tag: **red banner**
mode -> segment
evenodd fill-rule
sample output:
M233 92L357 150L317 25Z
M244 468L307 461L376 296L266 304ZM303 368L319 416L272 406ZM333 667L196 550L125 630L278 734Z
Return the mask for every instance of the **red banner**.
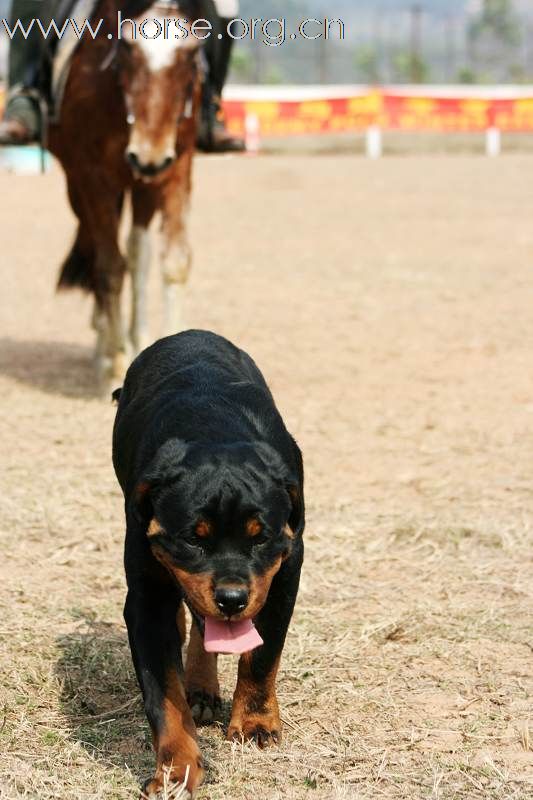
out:
M224 106L226 121L230 131L235 135L244 135L246 116L254 116L258 119L262 136L287 136L297 134L337 133L364 130L375 123L376 119L381 116L382 98L377 92L362 96L349 98L296 101L270 101L266 100L244 101L225 101Z
M386 130L452 132L481 132L495 126L503 132L533 132L533 90L531 97L493 99L482 96L446 97L416 94L404 94L381 91L372 91L365 95L344 98L296 101L292 100L226 100L224 105L227 122L232 134L244 135L247 115L257 118L262 136L287 136L295 134L313 134L363 131L373 124Z

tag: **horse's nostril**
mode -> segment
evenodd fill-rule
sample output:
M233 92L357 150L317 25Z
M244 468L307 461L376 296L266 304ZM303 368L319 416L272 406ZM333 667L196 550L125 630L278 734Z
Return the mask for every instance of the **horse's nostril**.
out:
M140 164L137 153L135 151L127 150L125 156L126 160L129 165L134 169L138 169L140 166Z
M131 168L136 172L145 177L154 177L165 171L176 159L172 156L167 156L161 161L157 163L153 161L147 162L141 162L136 152L134 151L126 151L126 159Z

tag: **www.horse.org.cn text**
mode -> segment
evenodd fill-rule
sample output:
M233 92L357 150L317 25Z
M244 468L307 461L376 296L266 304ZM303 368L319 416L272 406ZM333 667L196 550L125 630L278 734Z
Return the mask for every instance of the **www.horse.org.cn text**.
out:
M296 31L289 32L286 18L254 18L248 19L236 18L229 21L226 27L227 36L238 41L244 40L257 41L269 47L279 47L290 41L303 40L303 41L330 40L343 41L346 37L346 26L342 19L334 18L308 18L299 23ZM140 22L123 16L119 10L117 17L116 35L108 34L108 38L124 39L167 40L176 39L185 42L191 38L202 42L213 36L213 26L207 19L200 19L190 22L182 18L164 17L148 18ZM44 40L62 39L67 35L73 35L80 40L86 37L96 39L104 22L103 18L94 22L69 18L60 24L53 18L47 25L37 16L24 24L19 18L11 22L5 18L1 19L0 34L5 33L10 40L20 37L27 39L32 32L40 34ZM220 32L217 37L222 38Z

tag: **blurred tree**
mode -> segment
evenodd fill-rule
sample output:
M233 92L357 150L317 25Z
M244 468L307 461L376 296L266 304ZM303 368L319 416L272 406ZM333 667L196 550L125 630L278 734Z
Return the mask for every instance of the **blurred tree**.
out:
M457 75L457 79L459 83L464 84L475 84L479 82L478 76L474 70L470 67L464 67L459 70Z
M355 57L355 66L359 76L363 82L371 84L378 84L382 82L380 62L379 55L376 47L369 44L359 46L356 52Z
M520 84L529 84L531 81L531 77L522 64L514 63L509 65L509 76L513 83Z
M279 85L284 83L284 77L283 72L277 65L272 65L266 69L263 81L264 83L272 85Z
M243 48L234 48L231 61L231 69L233 74L237 80L245 82L251 82L253 79L255 66L254 65L254 61L249 51Z
M483 0L482 7L469 26L468 33L471 49L471 59L473 64L499 79L505 79L510 77L511 68L516 62L516 50L521 40L521 32L519 20L515 13L512 0Z
M517 45L520 41L520 28L518 20L515 15L512 0L483 0L483 5L479 14L470 25L469 35L473 41L478 41L486 37L490 37L504 45L510 46Z
M420 56L408 51L402 50L396 52L393 57L392 62L394 73L394 79L402 83L428 83L430 76L430 68L426 61Z

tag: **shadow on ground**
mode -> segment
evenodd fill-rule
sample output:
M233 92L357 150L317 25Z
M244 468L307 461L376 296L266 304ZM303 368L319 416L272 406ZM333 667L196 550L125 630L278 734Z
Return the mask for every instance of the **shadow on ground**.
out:
M1 338L0 343L0 374L24 384L50 394L71 398L97 398L98 394L95 376L92 351L87 347L59 342L41 342Z
M119 625L103 622L86 615L80 622L79 631L59 637L57 641L60 655L55 668L61 683L61 709L67 721L71 739L80 744L97 760L109 766L127 767L140 784L152 774L155 763L150 734L133 668L126 630ZM204 756L211 748L200 734L199 743ZM222 713L229 718L230 705L226 703ZM208 757L206 782L211 782Z
M61 684L61 709L67 720L71 738L82 745L96 760L122 767L126 764L140 781L147 777L153 764L153 758L148 728L142 707L142 702L132 665L126 631L120 626L86 617L80 622L79 631L58 638L59 657L56 668Z

